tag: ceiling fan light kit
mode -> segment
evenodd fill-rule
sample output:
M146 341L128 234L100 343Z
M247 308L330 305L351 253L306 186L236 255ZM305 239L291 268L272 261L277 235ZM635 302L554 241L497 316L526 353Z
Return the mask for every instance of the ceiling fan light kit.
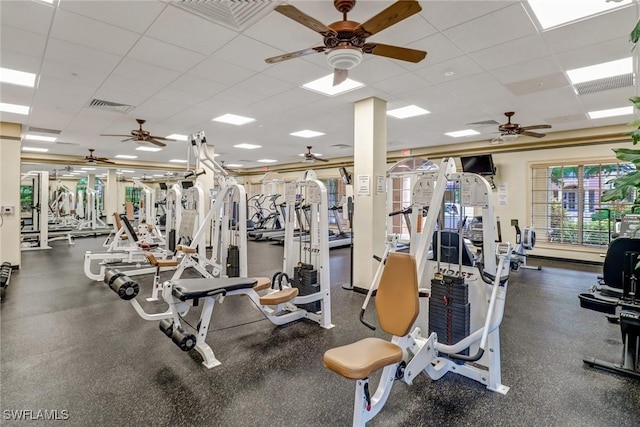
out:
M343 47L341 48L336 48L330 51L327 55L327 61L332 68L345 70L349 70L355 67L361 62L363 54L359 49L350 47Z

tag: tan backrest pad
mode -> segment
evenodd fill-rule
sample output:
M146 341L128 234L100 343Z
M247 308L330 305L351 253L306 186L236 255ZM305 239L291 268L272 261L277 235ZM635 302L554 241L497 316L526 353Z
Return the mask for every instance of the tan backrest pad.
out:
M381 328L386 332L396 336L403 336L407 334L418 316L419 310L418 282L417 277L416 263L413 255L402 253L390 253L387 259L378 288L375 303L377 313Z

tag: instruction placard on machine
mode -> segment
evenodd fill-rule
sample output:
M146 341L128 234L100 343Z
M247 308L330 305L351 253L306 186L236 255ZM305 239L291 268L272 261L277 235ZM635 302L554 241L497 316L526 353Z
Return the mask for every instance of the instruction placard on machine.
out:
M429 206L430 201L433 195L435 183L434 179L429 179L423 178L418 181L414 187L412 197L413 204L420 206Z
M466 206L481 207L486 207L488 202L488 195L486 183L477 176L463 176L460 181L461 183L461 203Z

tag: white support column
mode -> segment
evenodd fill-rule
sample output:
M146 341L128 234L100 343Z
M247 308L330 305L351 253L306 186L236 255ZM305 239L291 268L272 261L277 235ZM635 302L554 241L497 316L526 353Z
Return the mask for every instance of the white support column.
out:
M204 217L208 214L211 207L211 189L213 189L215 184L213 174L211 171L207 170L206 174L198 176L196 179L196 181L201 183L202 187L204 190ZM208 229L205 235L205 242L206 246L211 246L211 233Z
M0 122L0 206L13 207L13 215L2 214L0 232L0 263L9 262L13 265L21 266L20 235L20 180L21 132L21 124Z
M373 258L374 254L379 256L383 254L385 240L386 198L385 192L377 193L377 181L379 176L386 177L387 126L386 117L386 101L374 97L355 102L354 131L354 171L353 175L354 185L354 228L353 287L368 290L379 264ZM365 187L368 179L368 194L364 194Z
M118 185L117 178L116 169L108 169L107 182L105 192L105 209L106 221L108 224L112 224L114 220L112 214L115 212L119 212L118 207Z

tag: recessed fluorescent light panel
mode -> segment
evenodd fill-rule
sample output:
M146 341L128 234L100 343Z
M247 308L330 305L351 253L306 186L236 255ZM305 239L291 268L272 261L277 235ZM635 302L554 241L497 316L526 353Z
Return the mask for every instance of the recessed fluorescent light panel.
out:
M125 173L135 173L135 170L131 170L121 169L120 172Z
M167 138L182 141L186 141L188 140L188 136L186 135L176 134L172 134L165 137Z
M28 115L29 113L29 106L25 106L21 105L5 103L0 103L0 112L15 113L15 114Z
M533 0L528 0L529 5L543 29L547 29L605 12L614 9L633 3L632 0L618 0L614 1L592 0L567 1Z
M632 73L633 71L633 64L632 57L622 59L594 65L565 71L567 74L572 84L576 84L589 81L610 77Z
M169 162L176 163L186 163L189 161L182 159L172 159L170 160L169 161Z
M5 83L22 86L34 87L36 75L32 73L24 72L16 70L0 67L0 82Z
M476 135L478 135L481 133L471 129L467 129L465 130L450 132L445 133L445 135L456 138L461 137Z
M257 160L257 162L262 163L276 163L277 161L278 160L268 159L259 159L261 160Z
M422 115L429 114L430 112L422 108L415 105L408 105L410 106L395 109L387 111L387 115L400 119L403 119Z
M128 155L116 155L115 158L124 159L134 159L138 158L138 156Z
M243 165L241 164L229 163L231 164L227 164L224 166L231 167L243 167Z
M249 149L254 149L261 148L261 146L247 143L243 143L239 144L233 146L236 148Z
M93 171L97 169L96 168L90 167L82 167L81 170L89 171Z
M36 141L51 142L55 142L57 138L58 137L51 137L38 135L26 134L24 139Z
M139 151L156 152L160 151L163 149L156 147L152 147L140 146L142 147L138 147L135 149Z
M255 121L255 119L247 117L231 114L224 114L211 120L213 121L236 125L243 125Z
M325 133L309 130L303 130L295 132L289 134L289 135L294 136L296 136L306 138L311 138L323 135L325 135Z
M329 96L335 96L350 91L358 89L364 86L364 84L350 79L347 79L342 83L333 87L333 74L329 74L329 75L305 84L301 87Z
M35 152L46 152L50 151L46 148L32 147L28 147L24 146L26 147L22 147L22 151Z
M594 119L619 116L625 115L629 115L633 114L633 106L627 106L629 107L624 107L604 110L594 111L587 113L590 119Z

